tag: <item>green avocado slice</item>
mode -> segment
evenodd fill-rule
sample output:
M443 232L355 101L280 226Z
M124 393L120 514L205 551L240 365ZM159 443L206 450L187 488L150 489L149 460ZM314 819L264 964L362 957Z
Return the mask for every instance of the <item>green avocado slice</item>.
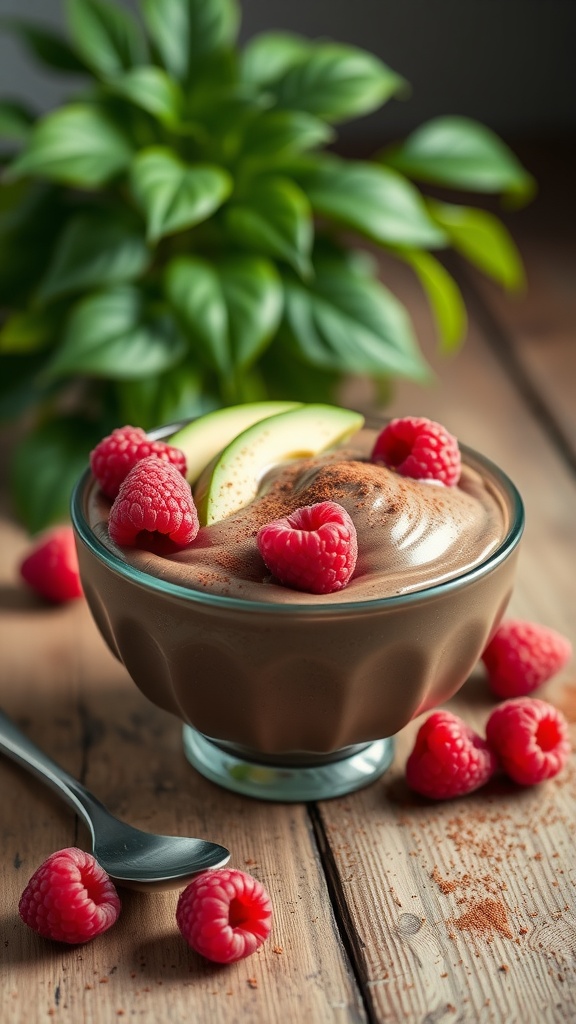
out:
M256 497L261 479L272 466L289 459L310 457L340 444L362 428L365 419L360 413L325 404L308 404L262 419L235 437L202 473L193 492L201 524L208 525L224 519L248 504Z

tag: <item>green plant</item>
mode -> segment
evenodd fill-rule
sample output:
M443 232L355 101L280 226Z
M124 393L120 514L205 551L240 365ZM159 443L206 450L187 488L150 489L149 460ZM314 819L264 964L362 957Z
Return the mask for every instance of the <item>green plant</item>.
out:
M427 291L444 349L454 348L465 334L466 312L458 287L433 252L451 245L507 289L519 285L523 270L516 249L500 221L489 212L426 198L410 179L527 199L533 182L506 146L486 128L464 118L438 118L371 161L346 160L325 149L335 138L332 125L371 111L407 88L402 78L370 54L348 46L281 33L260 34L241 49L236 43L239 15L236 0L141 0L139 19L111 0L66 0L70 41L27 21L3 19L38 60L60 72L83 76L79 96L39 120L16 100L0 103L0 133L20 148L6 158L0 186L0 412L5 421L24 417L29 428L14 457L13 490L16 511L32 531L65 514L70 487L93 444L113 426L127 421L147 427L215 406L273 396L327 399L343 374L424 379L428 372L406 310L378 278L375 263L361 247L366 240L410 263Z

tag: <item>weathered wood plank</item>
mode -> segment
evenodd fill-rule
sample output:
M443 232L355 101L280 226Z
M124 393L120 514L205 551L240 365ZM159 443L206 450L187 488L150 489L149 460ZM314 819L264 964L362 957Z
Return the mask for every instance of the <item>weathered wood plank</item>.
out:
M271 894L276 914L271 939L253 958L225 968L210 965L187 948L174 922L177 892L142 894L122 890L123 912L115 927L86 947L67 949L37 938L17 917L18 898L34 868L54 850L74 844L87 848L87 834L57 797L4 758L0 759L2 926L0 1018L19 1024L30 1021L32 1006L37 1017L105 1024L119 1016L137 1015L144 1022L195 1020L221 1024L311 1020L361 1024L366 1018L337 930L305 808L265 804L224 793L197 775L185 760L181 750L179 722L148 704L105 648L83 602L64 609L45 609L32 602L33 607L4 612L0 637L2 705L36 741L79 777L116 813L142 829L205 836L226 844L233 853L232 864L261 878ZM22 592L10 586L14 547L6 542L9 535L24 547L18 532L2 523L0 546L4 556L5 606L23 604Z
M234 865L254 873L268 886L277 912L271 941L254 957L228 969L211 967L187 950L174 927L175 892L147 896L124 892L122 917L113 930L85 948L66 950L35 938L16 917L17 900L30 872L52 850L74 843L86 845L86 835L63 804L10 763L0 759L1 824L0 1016L16 1024L42 1017L99 1024L130 1014L148 1022L196 1019L217 1024L287 1024L364 1021L383 1022L562 1022L576 1019L576 859L574 853L576 794L574 770L529 793L498 782L470 798L437 806L410 796L401 777L416 725L401 732L394 768L383 781L349 798L324 803L309 816L305 808L262 804L221 792L193 772L182 758L179 724L147 703L103 646L84 606L52 610L43 609L14 585L14 565L26 541L8 518L0 527L0 651L0 701L43 746L83 779L115 812L143 828L208 836L232 848ZM476 324L462 353L454 360L438 361L425 302L408 274L391 263L385 278L408 302L440 378L429 390L401 385L391 411L434 416L506 468L524 494L528 522L511 612L554 626L576 641L573 618L576 541L574 479L537 418ZM557 342L557 363L548 379L531 363L523 340L521 357L548 408L572 364L564 334ZM450 705L480 730L492 706L479 670ZM541 693L575 716L576 680L573 664ZM365 1010L335 925L330 896L345 927L366 1003ZM559 393L556 413L568 432L574 430L565 392ZM551 330L550 309L543 303L542 333ZM501 307L490 305L503 331Z
M536 244L529 235L522 247L527 273L527 290L522 296L507 301L497 289L478 276L473 276L473 286L479 297L487 330L494 329L503 352L518 366L532 392L537 395L548 412L552 422L558 426L576 460L576 347L575 343L576 291L574 285L576 270L576 255L573 246L559 244L545 240Z
M560 431L571 451L574 465L576 461L576 249L574 237L576 210L573 181L574 154L563 153L563 159L547 160L546 153L526 154L541 187L534 205L508 218L508 225L520 249L526 271L526 289L519 295L511 298L480 274L474 274L471 279L488 332L494 329L498 336L495 340L505 351Z
M328 847L335 893L351 921L351 939L374 1019L414 1021L570 1021L576 1014L574 981L576 937L576 858L574 852L576 792L574 767L560 778L528 793L498 782L473 797L438 805L410 796L402 780L404 763L419 722L401 732L394 768L386 780L349 799L325 802L319 812ZM427 415L446 424L465 442L483 451L510 473L524 497L528 521L510 613L555 626L576 642L573 614L576 564L576 483L474 322L467 345L456 359L438 362L428 312L404 273L393 264L384 267L384 277L397 293L407 298L432 362L440 368L437 382L426 391L405 384L399 387L390 413ZM480 669L450 706L480 731L493 705ZM576 695L573 664L539 694L554 701Z

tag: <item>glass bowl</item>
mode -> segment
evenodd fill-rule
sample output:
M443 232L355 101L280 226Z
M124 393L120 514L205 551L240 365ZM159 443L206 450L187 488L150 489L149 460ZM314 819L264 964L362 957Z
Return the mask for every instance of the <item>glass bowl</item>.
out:
M451 579L418 591L375 600L330 604L329 597L316 604L276 604L215 595L179 586L130 566L100 542L88 523L86 501L93 479L87 469L74 490L71 510L83 587L91 612L105 641L146 697L182 720L184 753L198 772L227 789L265 799L291 801L318 800L342 795L372 782L384 772L393 758L393 736L416 716L448 700L466 680L501 619L511 595L524 517L522 500L511 480L494 463L463 445L462 458L495 486L508 512L508 529L501 543L483 562ZM183 424L172 424L150 434L155 438L167 437Z

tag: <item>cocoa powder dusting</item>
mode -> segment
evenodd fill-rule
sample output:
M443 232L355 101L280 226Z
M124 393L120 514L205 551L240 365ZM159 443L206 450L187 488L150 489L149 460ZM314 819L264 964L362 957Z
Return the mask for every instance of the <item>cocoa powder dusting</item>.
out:
M428 587L476 565L494 550L507 531L509 514L496 483L465 462L456 488L427 487L423 482L406 478L370 461L375 431L360 431L347 446L309 458L299 458L273 466L260 482L257 496L236 512L201 528L193 543L181 549L165 538L139 536L138 546L120 552L126 562L143 572L179 586L224 596L283 604L322 604L325 598L280 585L267 569L256 545L257 532L263 525L293 513L299 507L330 501L340 504L352 516L358 535L359 558L349 586L331 595L330 604L379 599ZM110 546L107 523L111 505L94 484L87 495L87 514L97 539Z
M507 908L501 900L490 897L473 903L465 913L453 921L453 924L461 930L478 931L485 935L491 935L495 931L508 938L512 938L513 934L509 924Z
M437 866L435 866L431 874L432 879L436 882L443 894L453 893L457 888L457 884L456 882L445 879L441 876Z
M479 796L458 807L436 806L432 809L418 802L394 779L387 785L387 796L397 809L396 826L403 831L407 856L416 858L427 876L439 890L449 937L454 940L458 934L466 935L474 956L480 956L479 941L490 943L497 936L508 939L520 947L534 928L533 919L548 919L552 909L549 894L554 893L552 920L562 920L563 914L572 912L572 899L562 900L561 893L573 895L573 882L564 868L571 862L576 829L572 807L576 798L576 763L573 759L558 777L539 789L520 793L501 780L496 780ZM576 700L576 687L570 685L565 696ZM432 850L437 850L442 859L429 859ZM520 889L513 882L521 878Z
M319 459L310 459L300 463L299 467L291 466L281 472L270 490L262 495L247 512L254 514L255 525L259 526L275 518L289 514L300 507L302 490L306 492L306 501L310 504L328 501L339 501L353 493L357 499L365 498L376 492L386 491L381 468L370 463L353 460L330 465L329 460L318 473ZM298 487L294 488L294 480L299 473L302 478ZM396 507L391 507L389 511L396 511ZM378 518L382 515L382 508Z

